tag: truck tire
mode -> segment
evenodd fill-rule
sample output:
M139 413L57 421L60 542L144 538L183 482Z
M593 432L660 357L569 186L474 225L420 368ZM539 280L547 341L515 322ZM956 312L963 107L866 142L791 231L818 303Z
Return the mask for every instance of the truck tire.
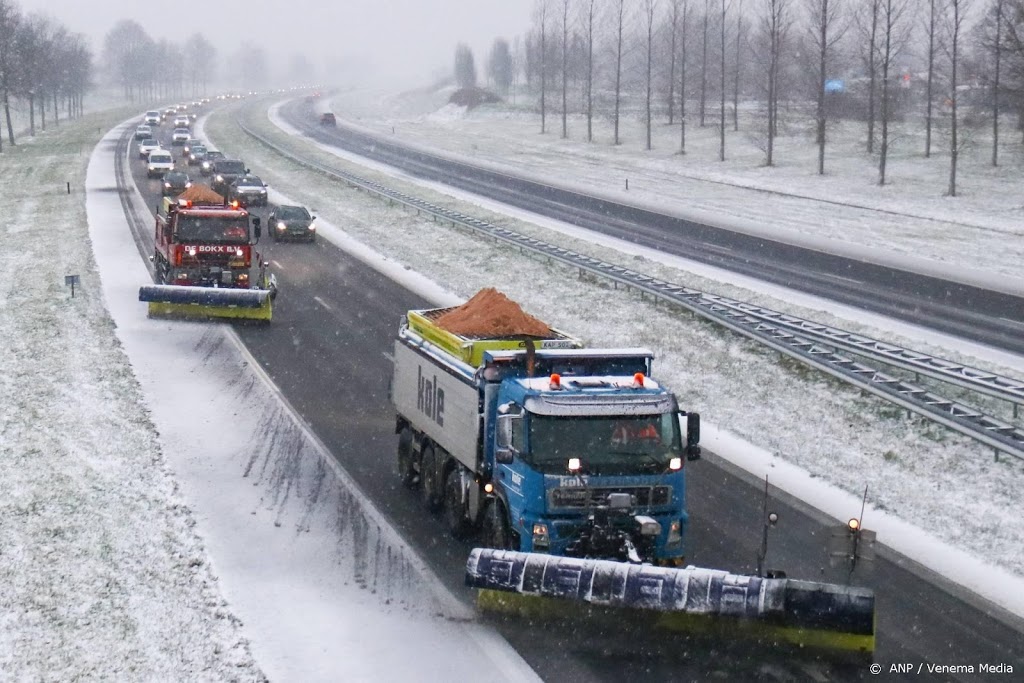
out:
M513 537L508 522L508 515L504 504L499 498L495 498L488 503L483 519L483 533L482 544L487 547L497 549L519 549L513 547Z
M433 444L428 444L422 449L420 471L420 489L423 506L430 512L436 512L440 510L443 502L437 475L436 455Z
M399 476L403 486L410 489L415 488L417 477L417 473L415 469L413 450L413 436L410 429L406 428L400 432L397 452L398 468Z
M458 467L453 467L445 479L444 498L445 521L452 536L459 540L466 539L472 527L466 517L464 506L462 502L461 477Z

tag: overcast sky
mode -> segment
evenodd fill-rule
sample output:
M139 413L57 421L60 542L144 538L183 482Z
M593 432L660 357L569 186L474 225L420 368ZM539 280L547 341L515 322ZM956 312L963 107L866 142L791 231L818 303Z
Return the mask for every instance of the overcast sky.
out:
M478 74L483 74L487 51L495 37L513 38L525 34L534 0L311 0L175 0L171 2L144 3L137 0L19 0L24 12L44 11L72 31L90 36L97 57L102 49L103 37L117 21L127 18L140 22L151 37L182 42L195 32L200 32L216 44L222 44L221 55L231 54L244 40L267 49L267 53L286 59L294 52L304 52L318 68L332 57L373 64L405 84L414 83L453 63L456 42L466 42L475 50Z

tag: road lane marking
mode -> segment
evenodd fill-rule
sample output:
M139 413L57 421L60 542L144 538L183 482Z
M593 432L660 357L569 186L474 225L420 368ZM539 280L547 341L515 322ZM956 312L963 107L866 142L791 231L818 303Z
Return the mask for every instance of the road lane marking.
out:
M331 306L320 297L318 296L314 296L313 299L327 310L330 311L334 308Z

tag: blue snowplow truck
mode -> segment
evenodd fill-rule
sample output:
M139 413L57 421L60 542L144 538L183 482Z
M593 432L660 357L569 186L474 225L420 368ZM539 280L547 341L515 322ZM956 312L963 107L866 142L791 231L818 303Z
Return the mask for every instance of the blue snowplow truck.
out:
M466 585L477 589L480 609L542 618L629 624L727 639L752 638L771 645L834 651L870 657L875 647L874 593L870 589L789 579L779 571L767 578L683 565L686 548L685 462L700 459L700 417L679 407L673 394L650 377L653 354L645 349L585 349L579 341L554 329L545 337L470 337L449 332L435 322L451 308L410 311L402 322L394 348L394 372L389 393L397 412L398 468L404 486L417 490L427 511L442 512L448 530L458 539L476 535L483 548L474 548L467 561Z
M553 329L550 338L469 338L443 330L433 322L450 308L408 312L395 345L392 399L397 410L398 466L404 484L419 488L425 508L442 512L451 533L462 539L478 529L489 547L574 557L591 557L674 566L683 564L686 521L684 461L699 459L699 415L680 411L674 395L649 377L653 354L643 349L583 349L580 342Z

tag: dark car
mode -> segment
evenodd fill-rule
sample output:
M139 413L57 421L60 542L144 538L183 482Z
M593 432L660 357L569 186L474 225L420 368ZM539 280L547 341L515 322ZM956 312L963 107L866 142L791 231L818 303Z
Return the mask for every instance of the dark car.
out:
M182 193L192 185L191 181L189 177L186 173L179 171L172 171L167 173L163 176L162 187L162 194L165 196L175 196Z
M195 145L190 148L188 159L188 165L193 166L201 164L207 157L207 148L202 145Z
M184 144L182 148L182 152L181 156L186 159L190 156L191 150L193 147L202 145L203 144L201 140L194 138L189 138Z
M218 160L227 158L225 154L217 150L210 150L208 149L206 153L206 157L200 165L200 172L203 177L211 175L214 162Z
M249 173L243 161L237 160L221 159L214 162L211 168L211 174L213 177L211 184L211 189L220 194L226 196L231 184L238 178Z
M316 235L315 221L316 217L311 215L306 209L300 206L280 205L275 208L268 218L267 226L275 241L279 241L287 239L303 240L311 242L315 241Z
M227 198L230 200L236 200L242 206L267 206L267 187L259 177L247 174L238 178L232 183L228 189Z
M320 120L320 125L331 126L336 126L336 119L335 114L330 112L326 112L321 115Z

